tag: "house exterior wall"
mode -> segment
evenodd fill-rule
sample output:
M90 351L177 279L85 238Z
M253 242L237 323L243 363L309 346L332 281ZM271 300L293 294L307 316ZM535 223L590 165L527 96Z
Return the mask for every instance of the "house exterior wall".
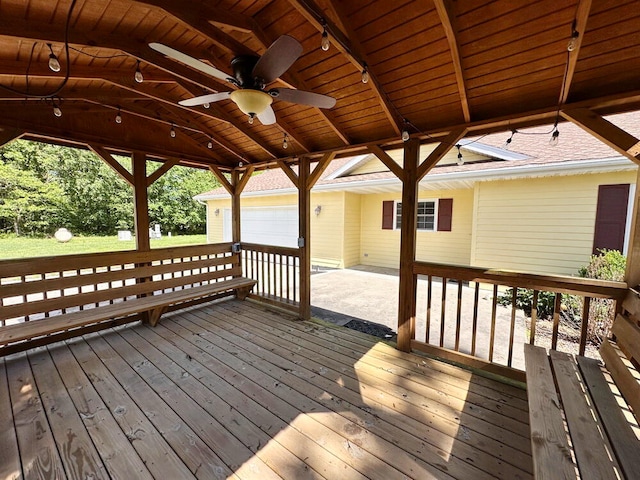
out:
M343 267L345 268L360 264L361 260L361 221L362 195L346 192L344 200L344 234L343 257Z
M445 198L453 198L452 228L450 232L440 232L417 231L417 238L416 259L422 261L466 265L470 263L471 242L473 215L473 193L472 189L460 190L420 191L419 200L425 200ZM401 201L401 193L388 193L386 194L371 194L362 196L361 237L361 253L360 264L375 266L395 268L399 268L400 240L400 229L388 230L382 230L382 202L386 200Z
M621 172L549 177L518 180L505 180L475 183L476 206L471 258L471 264L476 266L514 270L537 273L576 275L580 267L588 263L592 250L594 234L598 189L598 185L635 183L635 173L631 171Z

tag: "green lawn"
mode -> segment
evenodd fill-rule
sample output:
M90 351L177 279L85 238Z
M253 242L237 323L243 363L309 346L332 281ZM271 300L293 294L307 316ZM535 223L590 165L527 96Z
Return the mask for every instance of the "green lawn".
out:
M36 238L12 237L0 238L0 259L24 258L72 254L130 250L135 250L135 240L127 241L119 241L115 235L106 237L74 237L67 243L59 243L53 238L42 239ZM189 245L206 244L206 235L176 236L169 237L164 236L160 239L151 239L151 248L158 248Z

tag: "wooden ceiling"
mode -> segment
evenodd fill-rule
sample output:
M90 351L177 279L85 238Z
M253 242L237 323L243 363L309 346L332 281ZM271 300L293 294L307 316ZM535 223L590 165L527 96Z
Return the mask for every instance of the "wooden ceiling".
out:
M578 106L605 113L637 109L640 105L640 9L636 0L587 1L541 0L535 2L488 0L211 0L0 0L0 144L18 136L105 148L112 152L144 151L154 158L177 160L184 164L233 168L240 162L261 167L309 153L332 151L354 153L364 144L388 145L400 142L400 132L406 128L414 136L437 137L464 126L472 134L556 121L559 107ZM178 106L177 101L205 93L229 91L235 87L167 58L148 47L149 42L161 42L230 73L230 61L236 54L263 54L271 43L285 33L302 43L304 53L273 86L287 86L329 95L338 99L334 109L325 110L274 101L277 125L248 124L247 119L230 100L219 102L208 108ZM63 67L57 74L48 69L49 47L50 42ZM319 47L324 24L332 44L326 53ZM573 29L579 33L576 50L566 50ZM372 78L367 84L360 82L365 63ZM133 81L138 60L145 82ZM58 102L64 115L55 118L52 102ZM122 114L122 124L114 122L118 108ZM169 135L172 123L177 133L174 139ZM286 133L290 147L282 149Z

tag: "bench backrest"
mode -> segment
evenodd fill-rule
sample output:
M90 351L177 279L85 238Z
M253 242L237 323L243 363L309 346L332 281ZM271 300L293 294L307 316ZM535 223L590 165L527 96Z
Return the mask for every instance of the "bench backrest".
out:
M633 408L636 419L640 420L640 293L630 289L622 304L622 311L617 316L611 329L612 339L615 343L606 339L601 346L600 352L608 370L620 391L629 405Z
M242 274L239 255L231 252L231 243L157 249L147 252L132 251L74 255L0 261L0 326L54 315L87 307L116 303L128 298L161 291L166 292L228 279Z

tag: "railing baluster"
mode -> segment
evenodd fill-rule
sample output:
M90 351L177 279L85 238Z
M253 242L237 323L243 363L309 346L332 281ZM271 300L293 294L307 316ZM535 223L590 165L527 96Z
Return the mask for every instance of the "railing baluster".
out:
M461 280L458 280L457 305L456 327L455 338L455 350L459 351L460 338L461 320L462 296L463 284Z
M432 275L428 275L427 292L426 318L426 329L425 342L430 343L431 319L432 294L432 283L433 279Z
M514 286L512 292L512 301L511 316L510 331L508 351L508 358L507 365L510 366L512 365L513 355L513 348L515 331L515 327L517 307L517 293L518 287Z
M441 308L441 314L440 337L440 341L439 343L440 347L444 347L445 327L446 303L446 296L447 278L442 276L442 285Z
M531 321L530 336L529 343L533 345L535 342L535 338L537 318L538 303L539 291L534 289L533 293L532 304L531 317Z
M559 329L560 315L562 296L559 292L555 294L554 310L553 317L552 341L551 345L551 349L556 350L557 346L558 333Z
M588 328L590 313L590 309L591 297L584 297L584 301L583 305L581 327L581 332L579 344L579 355L584 355L586 347Z
M477 325L478 316L479 296L480 285L479 282L475 282L474 301L473 317L472 326L472 336L471 355L475 357L476 347Z
M493 361L494 345L495 335L496 321L497 305L498 289L498 285L494 283L493 290L492 304L491 325L491 329L489 341L489 361Z

